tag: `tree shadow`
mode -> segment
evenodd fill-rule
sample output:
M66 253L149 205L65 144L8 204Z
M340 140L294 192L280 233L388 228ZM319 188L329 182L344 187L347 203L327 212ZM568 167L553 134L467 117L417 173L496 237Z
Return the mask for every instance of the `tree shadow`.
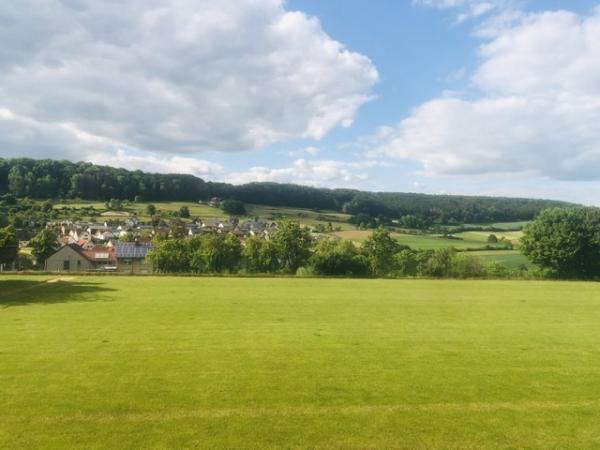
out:
M117 289L108 288L99 283L80 281L61 280L53 282L32 280L23 280L15 279L3 280L0 277L0 308L7 308L13 306L19 306L33 304L50 304L76 302L108 301L111 300L104 295L101 295L115 290Z

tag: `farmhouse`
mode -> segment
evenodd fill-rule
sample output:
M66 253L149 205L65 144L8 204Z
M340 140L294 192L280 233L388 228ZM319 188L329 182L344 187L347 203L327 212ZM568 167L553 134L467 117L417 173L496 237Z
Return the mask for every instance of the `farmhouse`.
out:
M152 272L153 268L151 263L146 257L148 253L153 247L152 242L136 242L134 243L117 243L113 246L95 246L87 250L74 243L65 245L47 259L45 265L45 270L51 272L77 272L100 271L114 271L122 273L144 274Z
M84 249L76 244L69 244L62 247L47 259L45 265L45 270L51 272L82 272L98 270L109 270L115 267L116 261L116 254L114 250L108 247L97 246L89 250Z

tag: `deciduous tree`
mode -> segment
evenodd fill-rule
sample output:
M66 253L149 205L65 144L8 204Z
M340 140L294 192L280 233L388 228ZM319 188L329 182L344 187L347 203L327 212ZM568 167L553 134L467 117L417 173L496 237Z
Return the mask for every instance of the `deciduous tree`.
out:
M44 265L47 258L56 252L58 248L57 235L49 229L45 228L35 237L31 240L32 254L36 260L38 265Z
M577 278L594 278L600 276L600 208L575 208L559 209L544 210L538 217L525 228L524 235L521 241L522 252L535 264L553 271L560 277Z
M388 231L380 227L374 231L365 241L363 245L363 250L369 261L371 271L374 276L385 276L390 274L394 266L394 255L399 252L402 248L395 239L393 239Z
M16 235L16 229L12 226L8 226L0 229L0 264L9 264L15 261L18 254L18 239Z
M307 263L311 253L310 251L312 243L312 239L309 230L303 227L297 222L287 219L285 219L279 222L277 230L273 237L273 241L277 246L280 253L280 260L282 264L282 269L289 273L295 273L297 269Z

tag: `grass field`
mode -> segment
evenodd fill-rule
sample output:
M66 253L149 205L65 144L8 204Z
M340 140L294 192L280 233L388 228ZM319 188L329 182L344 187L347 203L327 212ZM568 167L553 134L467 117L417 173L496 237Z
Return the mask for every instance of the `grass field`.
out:
M157 202L128 203L122 211L107 211L105 204L97 202L76 201L67 203L59 203L54 206L58 209L67 207L78 210L92 206L99 211L103 211L100 215L100 219L122 219L134 213L142 220L147 221L151 219L146 212L146 207L150 203L154 205L159 213L178 212L182 206L188 206L191 217L199 217L203 219L225 219L230 217L222 209L195 202ZM330 221L334 227L340 227L345 230L354 229L354 226L348 223L349 215L330 211L321 211L317 212L309 209L278 207L272 207L246 204L247 217L257 216L263 219L277 219L285 217L292 218L306 225L313 226L319 224L327 225ZM81 215L86 219L90 218L81 210Z
M470 231L472 232L464 232L455 234L455 236L459 237L465 240L473 241L482 243L486 244L489 236L493 234L499 239L504 238L510 241L514 244L518 244L523 235L523 231L496 232Z
M0 284L0 448L335 448L478 449L495 448L600 448L600 285L593 283L470 281L294 279L79 277L48 284L48 277L1 277Z
M513 230L525 227L530 221L516 221L514 222L506 222L494 223L472 224L465 224L464 227L483 227L487 226L502 229L509 230Z
M531 267L532 265L528 258L517 250L485 250L483 251L476 251L467 253L471 256L478 257L484 264L493 261L497 262L509 268L517 268L521 266Z
M456 235L462 239L451 239L443 238L438 235L426 234L422 235L418 235L399 233L392 233L392 235L400 244L407 245L412 248L426 250L453 247L457 249L482 248L487 244L487 234L484 240L479 235L475 236L461 236L461 234ZM356 242L362 242L372 234L373 230L350 230L332 233L338 237L355 241Z
M225 218L230 217L220 209L195 202L148 202L136 203L132 202L127 204L122 211L107 211L104 203L79 201L79 202L60 203L55 205L56 209L67 207L74 209L80 209L92 206L99 211L103 211L101 214L101 219L122 219L134 213L143 220L149 221L151 217L147 215L146 208L149 203L154 204L158 212L178 212L182 206L188 206L191 216L195 216L203 218Z

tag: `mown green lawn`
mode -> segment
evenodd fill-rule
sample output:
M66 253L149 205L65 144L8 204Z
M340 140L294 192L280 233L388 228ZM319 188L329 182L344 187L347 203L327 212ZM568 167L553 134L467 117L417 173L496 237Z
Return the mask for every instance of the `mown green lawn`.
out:
M48 277L1 277L0 285L0 448L333 448L480 449L491 448L600 448L600 285L593 283L404 280L83 277L47 284Z

